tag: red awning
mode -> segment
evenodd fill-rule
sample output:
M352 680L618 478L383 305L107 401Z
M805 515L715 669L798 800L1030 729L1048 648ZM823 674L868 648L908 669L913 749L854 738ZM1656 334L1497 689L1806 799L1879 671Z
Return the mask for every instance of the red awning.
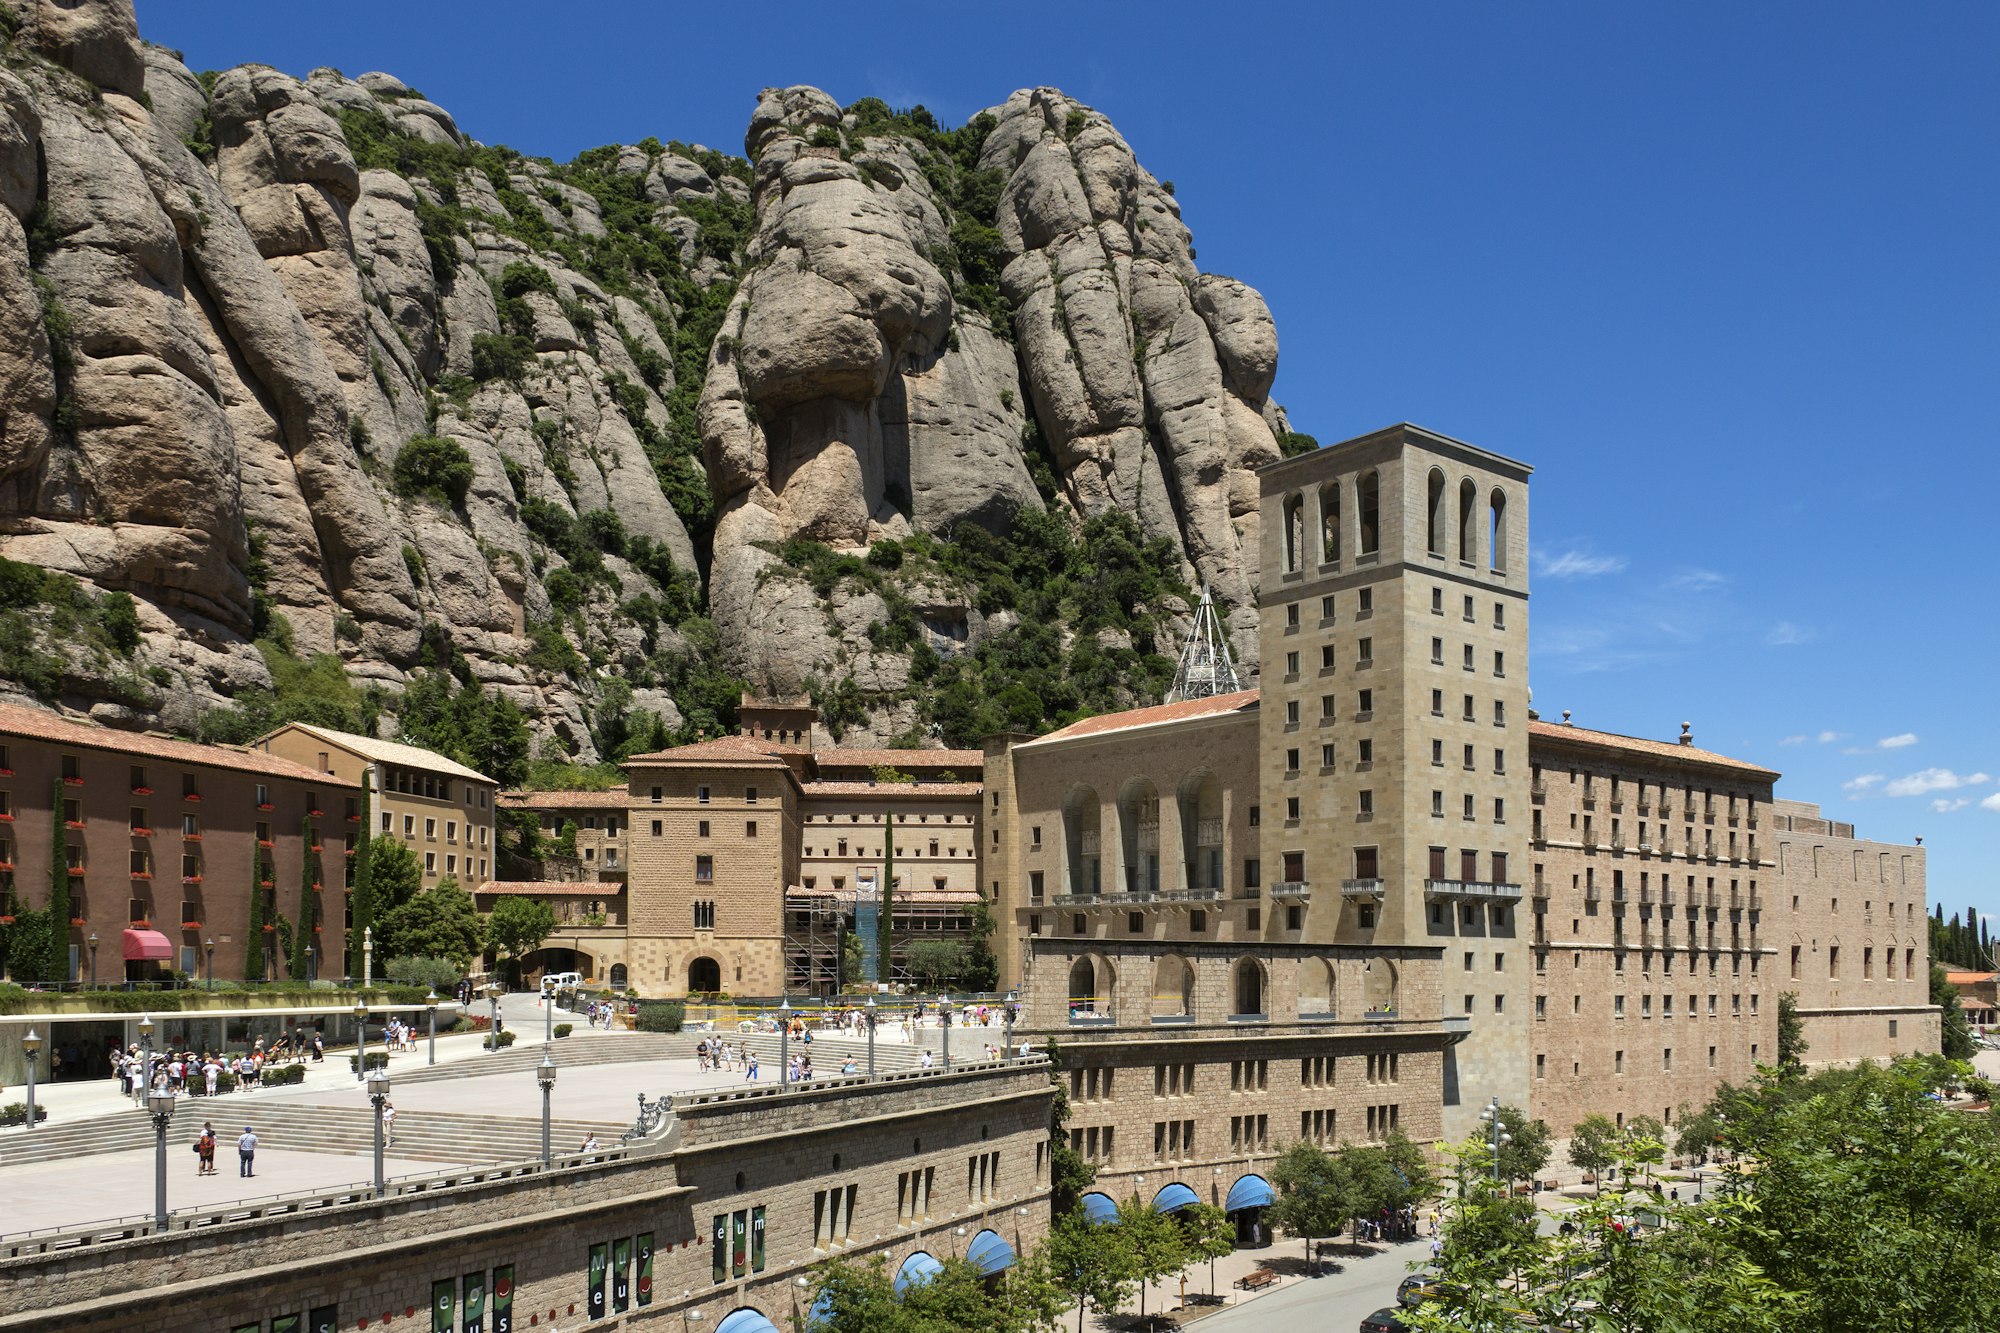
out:
M173 956L171 943L164 935L156 931L141 929L126 929L123 933L123 953L126 961L169 961Z

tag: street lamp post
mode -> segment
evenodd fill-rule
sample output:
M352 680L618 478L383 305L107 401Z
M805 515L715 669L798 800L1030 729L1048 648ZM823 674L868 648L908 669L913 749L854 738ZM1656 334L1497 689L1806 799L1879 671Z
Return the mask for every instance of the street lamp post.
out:
M22 1046L26 1061L26 1128L31 1131L35 1128L37 1119L35 1093L36 1064L43 1040L31 1027L22 1040Z
M96 956L98 944L98 937L94 931L87 936L86 942L88 947L90 959L90 988L94 990L97 984L96 973Z
M942 1066L948 1070L951 1064L950 1038L952 1011L950 1003L947 999L941 1001L939 1007L940 1021L942 1032Z
M870 1080L874 1079L876 1072L876 1053L875 1049L876 1037L877 1007L875 997L871 994L866 1001L867 1050L867 1073Z
M781 1000L779 1019L779 1034L780 1038L779 1067L781 1087L789 1084L789 1063L788 1059L790 1008L788 998Z
M552 1160L551 1137L551 1104L552 1090L557 1078L557 1070L549 1051L545 1049L543 1060L536 1068L536 1078L542 1094L542 1162L545 1168L550 1166Z
M211 935L204 940L207 962L208 989L212 992L215 988L215 980L213 966L213 956L216 943Z
M142 1042L141 1076L136 1082L133 1090L135 1105L143 1106L152 1082L152 1038L154 1026L149 1014L143 1016L138 1028Z
M355 1068L356 1082L363 1081L366 1077L366 1020L369 1012L366 1003L356 1002L353 1011L357 1026Z
M309 982L316 979L316 946L309 942L306 947L307 968L306 975Z
M486 992L490 1007L490 1028L488 1042L489 1048L496 1056L501 1048L499 1041L500 1029L500 1017L498 1011L498 1001L501 989L497 982L489 982Z
M1499 1099L1495 1096L1488 1107L1483 1110L1480 1117L1487 1125L1487 1136L1492 1146L1493 1162L1493 1178L1497 1184L1501 1178L1501 1167L1500 1154L1503 1146L1511 1143L1511 1136L1505 1131L1501 1117Z
M428 1015L428 1051L427 1064L435 1066L436 1013L440 998L433 988L428 994L425 1001Z
M545 1016L545 1036L544 1043L545 1047L551 1044L552 1040L553 1011L555 1006L555 998L552 992L542 994L541 1001Z
M172 1090L164 1088L148 1094L146 1105L150 1113L156 1136L155 1191L155 1223L157 1228L164 1231L168 1225L166 1135L174 1111L175 1095Z
M372 931L372 926L365 926L362 948L363 966L363 975L362 984L364 989L370 988L372 984L372 956L373 952Z
M384 1166L385 1136L384 1114L390 1088L390 1079L386 1069L379 1069L369 1074L366 1081L368 1096L374 1111L374 1188L378 1198L385 1190Z

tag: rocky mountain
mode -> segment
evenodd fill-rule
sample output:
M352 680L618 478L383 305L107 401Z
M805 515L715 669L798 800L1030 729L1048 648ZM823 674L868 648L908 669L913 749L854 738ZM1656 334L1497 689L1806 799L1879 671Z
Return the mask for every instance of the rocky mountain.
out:
M838 722L872 739L916 742L998 720L980 701L1030 670L1045 720L1016 696L1011 721L1052 720L1158 687L1159 649L1197 583L1211 584L1249 654L1256 532L1254 467L1301 442L1271 399L1276 336L1260 295L1239 281L1201 272L1169 184L1155 180L1102 115L1052 89L1024 90L951 131L874 100L845 107L810 87L759 94L741 157L671 141L609 146L566 165L470 139L446 110L384 73L190 72L177 54L141 40L129 0L0 0L0 671L12 689L125 723L234 735L278 715L394 711L415 681L506 698L548 753L589 762L651 715L651 736L723 722L737 685L811 692ZM965 707L942 717L934 699L956 687Z

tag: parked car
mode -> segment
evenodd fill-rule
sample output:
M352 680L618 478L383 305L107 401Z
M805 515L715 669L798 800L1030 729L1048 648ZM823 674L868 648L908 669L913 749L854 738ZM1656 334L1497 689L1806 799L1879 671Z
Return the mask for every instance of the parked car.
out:
M1408 1333L1410 1326L1401 1319L1398 1307L1384 1307L1361 1319L1358 1333Z

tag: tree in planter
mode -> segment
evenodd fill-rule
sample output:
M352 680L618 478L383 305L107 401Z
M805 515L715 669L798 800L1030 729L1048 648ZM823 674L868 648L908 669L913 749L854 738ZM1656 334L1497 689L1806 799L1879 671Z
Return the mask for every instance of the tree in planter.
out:
M1076 1305L1078 1333L1083 1333L1086 1307L1103 1319L1113 1317L1130 1296L1137 1277L1130 1248L1117 1227L1092 1225L1078 1209L1059 1214L1045 1244L1049 1275L1057 1289Z
M1236 1235L1235 1224L1221 1207L1199 1202L1179 1211L1188 1264L1207 1260L1210 1267L1210 1296L1214 1295L1214 1261L1234 1252Z
M1603 1173L1615 1162L1615 1146L1620 1135L1619 1129L1610 1118L1601 1114L1593 1114L1586 1117L1573 1128L1568 1153L1569 1163L1594 1177L1598 1192L1602 1193Z
M555 928L554 912L546 902L517 896L501 896L486 920L486 937L489 947L504 954L509 965L517 971L522 957L538 948Z
M1120 1241L1128 1252L1131 1273L1137 1284L1142 1320L1145 1313L1146 1290L1148 1285L1182 1269L1192 1259L1179 1225L1172 1216L1161 1212L1135 1194L1118 1205L1118 1219L1115 1225Z

